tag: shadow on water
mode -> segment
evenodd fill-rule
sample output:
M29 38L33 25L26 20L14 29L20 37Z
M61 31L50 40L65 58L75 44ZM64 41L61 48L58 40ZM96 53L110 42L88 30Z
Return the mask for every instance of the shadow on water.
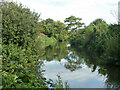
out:
M89 68L91 69L91 73L95 73L93 72L97 71L99 75L102 75L106 77L106 79L104 83L105 84L107 88L120 88L120 78L119 80L120 72L120 67L116 66L112 66L107 64L107 65L103 63L104 59L101 60L101 57L93 52L89 53L85 51L79 50L78 50L74 47L68 47L68 44L64 42L59 42L61 43L58 43L54 46L50 46L44 49L44 52L40 58L40 60L47 61L45 62L50 62L55 61L55 63L60 62L63 60L64 60L64 65L63 63L64 68L70 71L71 72L75 72L73 71L79 70L81 69L83 64L84 64ZM54 68L54 63L53 66ZM109 63L109 60L108 61Z

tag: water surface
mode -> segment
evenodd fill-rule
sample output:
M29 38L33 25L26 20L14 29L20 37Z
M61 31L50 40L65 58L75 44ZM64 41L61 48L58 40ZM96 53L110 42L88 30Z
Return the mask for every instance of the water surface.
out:
M78 51L77 51L71 47L66 43L62 42L64 43L59 43L53 47L50 47L46 48L40 59L40 60L44 60L42 69L45 70L44 75L47 79L57 80L57 76L59 73L63 81L68 81L69 84L71 88L105 88L120 87L120 83L119 74L120 76L119 68L117 67L111 67L99 65L99 56L91 55L92 56L82 53L84 52Z

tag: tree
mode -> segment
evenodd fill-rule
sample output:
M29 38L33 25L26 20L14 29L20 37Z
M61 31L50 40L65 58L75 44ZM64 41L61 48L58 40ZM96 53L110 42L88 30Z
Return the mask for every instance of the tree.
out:
M62 41L66 40L68 37L67 33L68 35L68 31L66 29L66 25L63 23L59 21L54 21L53 19L47 18L49 19L44 20L41 22L40 23L40 28L41 26L40 30L41 28L41 33L43 33L49 37L55 37L57 40Z
M46 24L51 24L55 21L54 20L49 18L45 20Z
M37 13L33 12L31 12L29 8L25 8L22 4L19 4L19 5L13 2L5 2L0 5L0 10L1 8L3 16L2 19L2 59L2 87L5 88L38 88L43 87L44 84L45 85L45 80L42 79L42 76L38 76L40 77L40 79L36 78L36 76L35 74L37 70L31 70L30 67L34 67L34 69L36 68L38 61L39 57L39 53L37 53L38 49L35 48L36 43L35 40L38 36L40 34L39 30L40 31L38 26L39 16Z
M38 22L40 15L37 14L39 13L31 12L29 8L26 8L21 5L23 4L18 5L12 2L9 3L5 2L7 3L3 3L0 8L1 8L2 12L3 12L2 23L2 28L3 26L2 30L3 44L8 44L12 42L12 43L17 44L20 46L25 46L25 45L27 46L29 42L30 45L33 40L34 39L36 38L39 31Z
M80 29L84 24L85 23L81 23L81 21L82 19L78 17L72 16L69 17L64 20L64 24L65 22L67 26L67 30L71 30L69 31L73 32Z

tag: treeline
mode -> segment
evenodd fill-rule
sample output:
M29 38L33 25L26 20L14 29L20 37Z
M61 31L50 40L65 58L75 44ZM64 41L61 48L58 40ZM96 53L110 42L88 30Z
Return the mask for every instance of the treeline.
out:
M77 30L70 38L70 41L71 45L76 47L80 50L83 50L94 55L95 53L99 55L102 60L105 61L106 59L106 63L108 63L114 65L120 65L120 59L119 61L120 55L120 47L119 49L120 45L119 41L120 39L120 26L116 24L107 24L104 20L100 19L97 19L95 20L87 26L82 29Z

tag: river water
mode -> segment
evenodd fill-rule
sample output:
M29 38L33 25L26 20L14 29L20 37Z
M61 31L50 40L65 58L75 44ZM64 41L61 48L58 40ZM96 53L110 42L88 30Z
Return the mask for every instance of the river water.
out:
M40 59L41 60L43 60L43 63L42 70L45 70L44 74L43 72L45 78L49 79L47 80L52 79L53 81L57 80L57 75L59 74L61 77L64 83L66 81L68 82L70 87L73 88L110 88L115 87L120 88L120 81L119 76L120 78L120 71L119 73L120 68L116 67L102 66L104 65L99 64L99 60L100 61L98 58L99 56L84 54L86 53L81 51L77 51L73 48L69 46L71 45L64 42L62 43L57 43L55 46L51 47L47 47L43 52L42 50L42 55Z

